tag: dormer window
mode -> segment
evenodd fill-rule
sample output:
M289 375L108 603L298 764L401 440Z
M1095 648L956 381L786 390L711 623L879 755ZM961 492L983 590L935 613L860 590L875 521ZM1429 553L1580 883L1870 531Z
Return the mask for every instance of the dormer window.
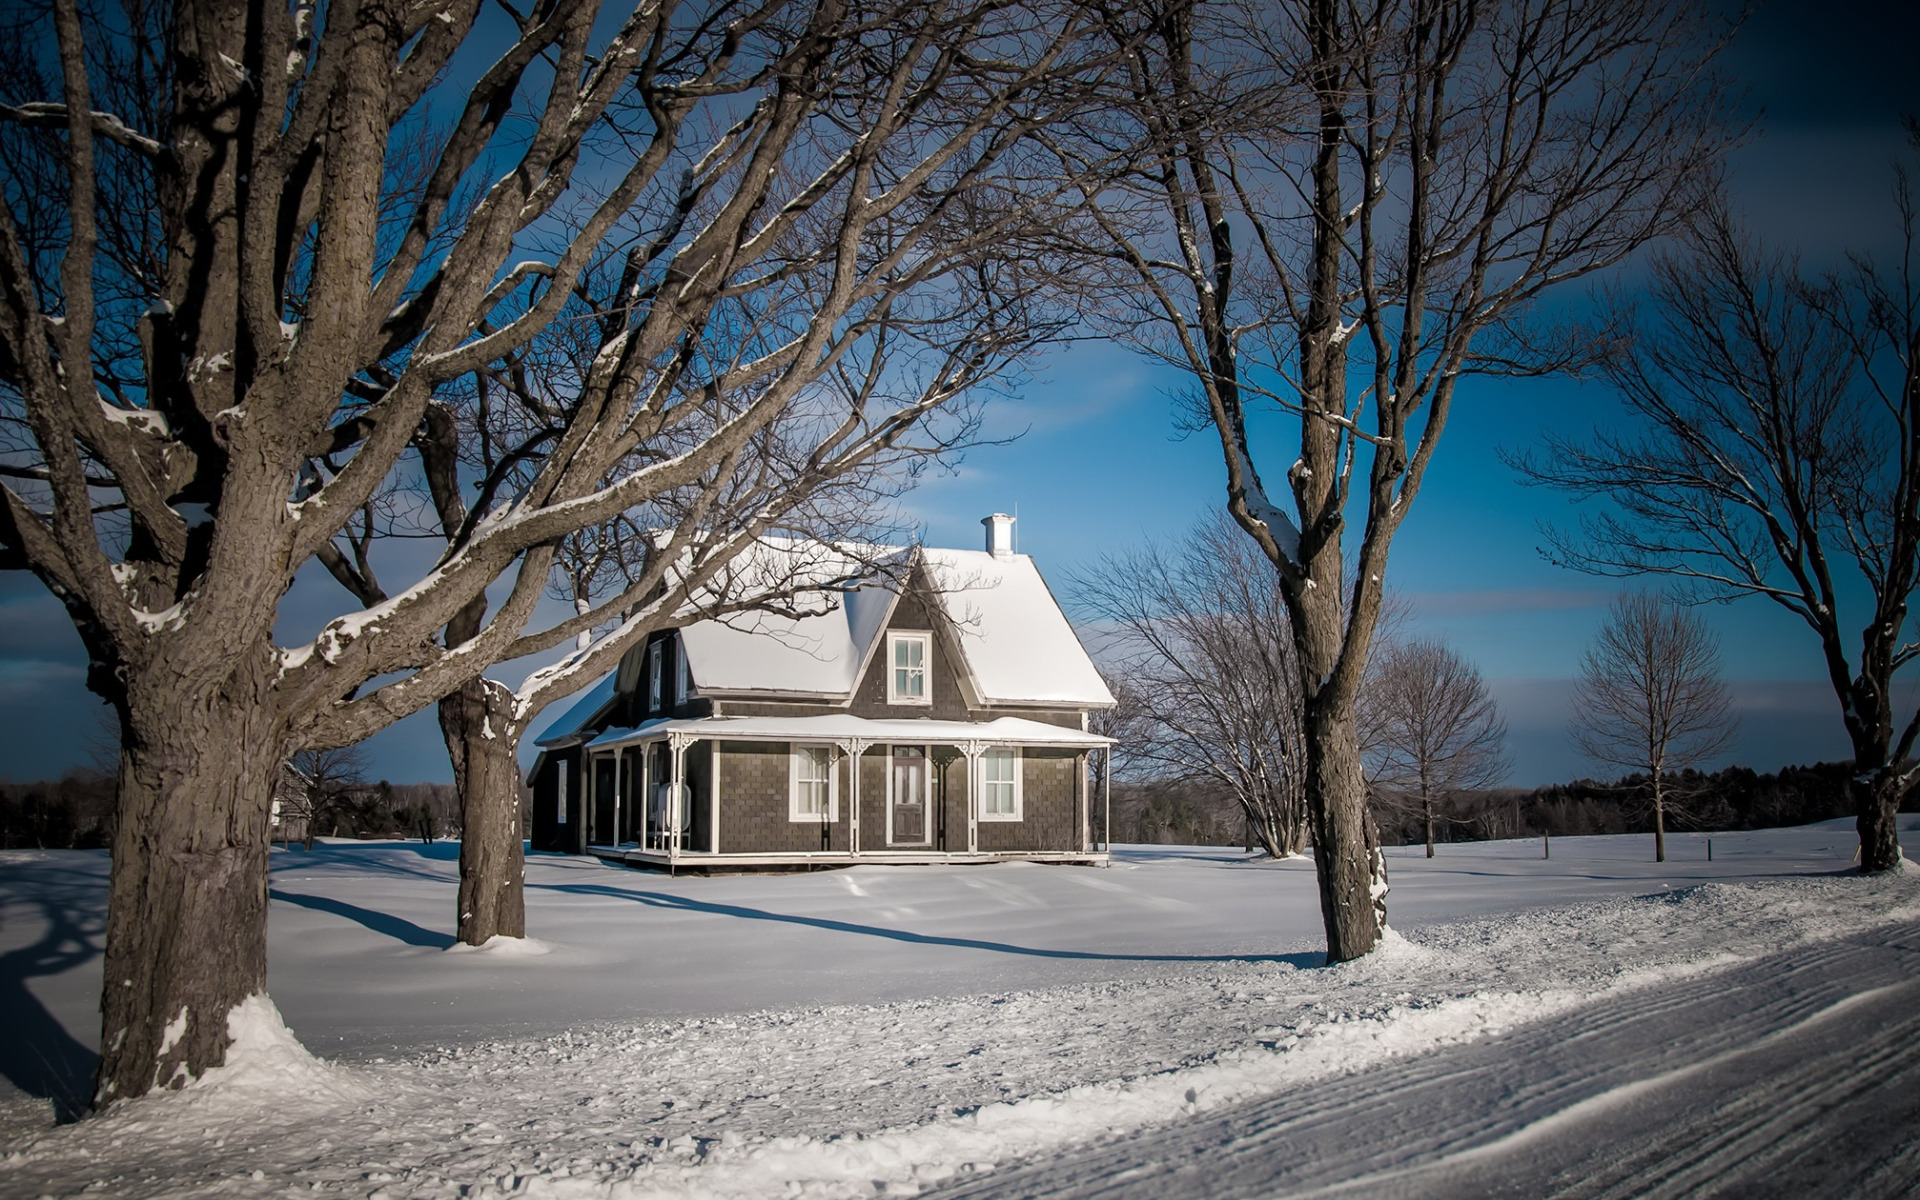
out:
M888 633L888 656L890 667L888 678L888 703L904 705L927 705L931 703L929 672L931 634L923 631L910 632L896 631Z
M648 710L651 714L661 710L664 692L663 643L656 641L649 646L647 656Z
M685 639L681 639L676 642L674 700L676 705L685 703L693 694L692 678L686 652Z

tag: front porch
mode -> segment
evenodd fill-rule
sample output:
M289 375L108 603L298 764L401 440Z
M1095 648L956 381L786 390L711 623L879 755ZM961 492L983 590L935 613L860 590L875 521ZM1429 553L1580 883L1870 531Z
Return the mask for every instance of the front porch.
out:
M853 865L899 865L980 864L1010 861L1027 861L1051 864L1109 866L1110 854L1106 848L1084 852L941 852L887 851L754 854L648 850L635 845L616 846L590 845L587 853L603 861L640 868L695 872L716 870L787 869L802 867L834 868Z
M1088 755L1107 752L1109 739L1077 729L1009 716L980 723L923 719L872 720L838 714L808 717L715 717L657 720L600 735L581 749L588 852L607 861L672 869L838 866L857 862L940 863L1007 861L1104 863L1107 853L1092 846Z

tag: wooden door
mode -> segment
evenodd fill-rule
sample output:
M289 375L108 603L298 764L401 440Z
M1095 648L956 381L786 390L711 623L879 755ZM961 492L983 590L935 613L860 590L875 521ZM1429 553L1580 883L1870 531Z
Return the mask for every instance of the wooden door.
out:
M925 746L895 746L891 750L888 845L893 846L926 846L930 844L928 759Z

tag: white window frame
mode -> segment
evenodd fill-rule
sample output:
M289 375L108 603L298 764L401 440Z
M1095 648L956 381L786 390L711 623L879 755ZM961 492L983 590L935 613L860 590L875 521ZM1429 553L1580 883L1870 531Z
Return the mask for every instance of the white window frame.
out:
M570 772L566 760L558 760L556 776L557 806L557 824L564 825L568 823L569 785Z
M663 663L663 643L656 641L648 645L647 660L648 713L656 713L662 711L665 693Z
M804 751L818 750L824 752L826 757L827 807L824 823L835 823L838 819L838 763L834 745L830 743L793 743L789 753L789 818L791 822L823 823L823 817L821 813L804 811L801 766L807 760Z
M979 756L979 788L978 819L982 821L1017 822L1023 820L1023 754L1018 746L1006 745L988 746ZM1012 780L993 781L989 779L987 765L991 757L1004 753L1009 757L1012 765ZM990 808L995 789L1011 784L1011 811L997 812Z
M677 638L675 644L675 662L674 701L676 705L685 703L693 694L693 686L683 638Z
M930 631L889 631L887 641L886 682L888 705L928 706L932 705L932 637ZM908 668L898 667L897 646L916 643L921 646L921 663L919 669L922 686L921 695L915 696L902 693L897 687L899 670Z

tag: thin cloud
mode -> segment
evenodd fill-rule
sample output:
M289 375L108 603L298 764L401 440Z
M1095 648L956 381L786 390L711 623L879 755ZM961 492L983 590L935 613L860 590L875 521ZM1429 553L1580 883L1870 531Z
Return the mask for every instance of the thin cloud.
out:
M1421 614L1479 614L1526 611L1561 611L1603 607L1612 599L1614 592L1598 589L1565 589L1533 587L1485 590L1405 593L1414 609Z

